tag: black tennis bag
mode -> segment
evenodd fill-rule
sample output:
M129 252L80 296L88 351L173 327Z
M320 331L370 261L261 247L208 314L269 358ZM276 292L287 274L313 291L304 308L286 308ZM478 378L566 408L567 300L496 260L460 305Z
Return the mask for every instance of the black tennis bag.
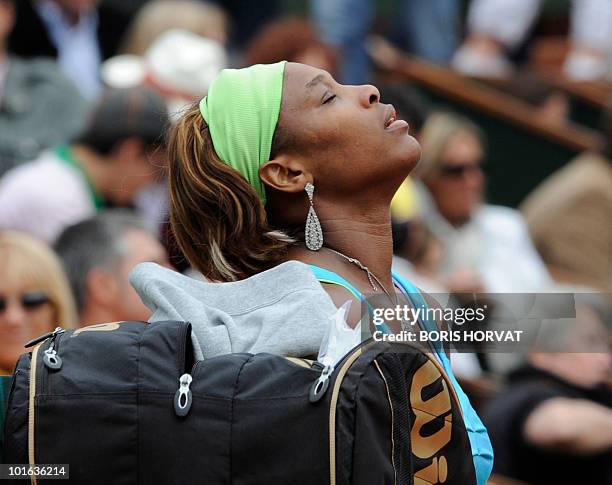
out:
M476 483L469 441L455 392L437 361L421 351L368 341L355 348L332 370L306 360L266 354L231 354L194 362L190 323L172 321L155 323L121 322L56 332L20 357L14 374L5 427L4 463L41 465L36 476L5 483L47 483L45 465L69 464L67 483L116 485L127 484L339 485L426 484L468 485Z

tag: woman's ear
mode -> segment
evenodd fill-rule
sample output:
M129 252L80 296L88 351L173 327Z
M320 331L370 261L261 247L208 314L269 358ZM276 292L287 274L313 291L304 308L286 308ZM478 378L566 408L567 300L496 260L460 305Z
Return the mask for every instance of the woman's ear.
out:
M310 174L306 172L302 162L292 157L281 155L267 162L262 165L259 170L259 175L264 184L277 190L284 192L295 193L303 191L306 183L313 180Z

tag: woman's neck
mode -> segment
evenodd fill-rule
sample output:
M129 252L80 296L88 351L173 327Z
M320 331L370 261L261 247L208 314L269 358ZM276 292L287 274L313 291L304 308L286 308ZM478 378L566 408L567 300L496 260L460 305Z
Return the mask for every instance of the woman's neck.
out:
M358 260L368 268L381 282L387 289L392 288L391 269L393 252L392 243L391 223L388 218L375 222L362 221L353 219L335 219L331 221L323 221L324 227L324 246L333 249Z
M323 230L324 241L322 249L316 252L301 248L292 251L290 255L292 259L299 259L306 262L323 266L335 266L326 268L334 271L334 267L346 267L346 271L363 282L369 284L367 274L356 265L352 265L340 256L327 249L332 249L352 258L357 259L373 273L387 291L391 292L393 287L391 272L391 268L393 252L390 214L388 204L381 204L375 207L368 207L367 211L353 207L340 207L336 205L333 209L326 211L324 207L316 208ZM335 215L326 218L325 213Z

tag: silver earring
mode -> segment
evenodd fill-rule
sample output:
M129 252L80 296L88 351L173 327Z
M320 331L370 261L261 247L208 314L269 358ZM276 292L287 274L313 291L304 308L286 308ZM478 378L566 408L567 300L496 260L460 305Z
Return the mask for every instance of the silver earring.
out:
M323 235L321 225L313 205L314 185L309 182L305 186L305 190L308 196L310 205L306 222L305 231L305 240L306 246L309 250L318 251L323 245Z

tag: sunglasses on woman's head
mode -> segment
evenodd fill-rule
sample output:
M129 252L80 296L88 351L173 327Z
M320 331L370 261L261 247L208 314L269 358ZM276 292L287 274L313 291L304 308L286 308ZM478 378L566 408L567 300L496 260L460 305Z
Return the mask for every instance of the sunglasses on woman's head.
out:
M24 309L30 311L35 310L42 306L50 301L49 297L45 293L41 291L30 291L24 293L19 297L19 301ZM4 312L8 306L7 302L7 298L4 296L0 296L0 313Z

